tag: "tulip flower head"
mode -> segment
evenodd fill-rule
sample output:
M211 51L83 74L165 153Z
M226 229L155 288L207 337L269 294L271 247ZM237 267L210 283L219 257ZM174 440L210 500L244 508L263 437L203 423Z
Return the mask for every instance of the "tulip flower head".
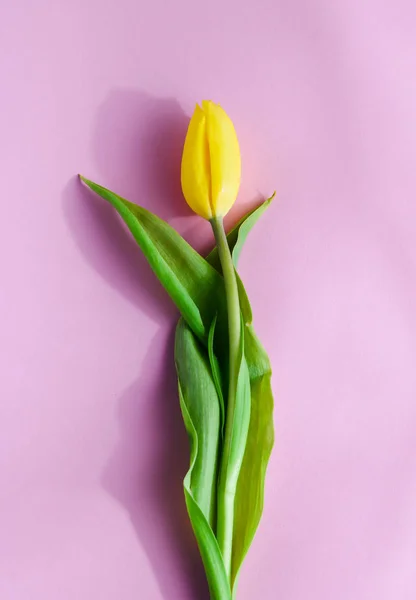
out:
M241 172L241 161L239 145L234 125L225 111L218 105L210 101L202 101L202 107L197 105L190 121L183 151L181 171L181 179L183 194L188 204L195 213L208 220L225 216L235 202L240 184Z

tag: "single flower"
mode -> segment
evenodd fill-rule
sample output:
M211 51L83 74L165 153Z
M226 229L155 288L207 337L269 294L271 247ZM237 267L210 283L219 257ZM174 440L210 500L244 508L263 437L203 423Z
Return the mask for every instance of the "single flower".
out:
M209 101L202 101L202 107L197 105L190 121L183 151L181 171L181 180L184 197L193 211L202 217L209 220L226 215L236 200L241 178L241 161L239 144L234 126L228 115L219 105Z

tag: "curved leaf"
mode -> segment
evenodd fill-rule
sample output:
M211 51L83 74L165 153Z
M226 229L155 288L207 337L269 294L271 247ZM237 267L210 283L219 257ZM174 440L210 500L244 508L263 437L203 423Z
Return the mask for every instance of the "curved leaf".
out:
M209 331L208 340L208 354L212 373L220 404L220 426L221 434L223 436L225 420L225 407L223 389L222 376L218 359L214 351L214 343L215 331L217 319L217 314L213 320Z
M261 216L270 205L275 196L275 192L271 197L264 201L258 206L246 213L230 231L227 235L228 244L232 253L234 264L237 267L241 251L249 232ZM206 259L218 272L222 272L217 248L215 246L212 251L207 255Z
M232 250L233 259L235 266L237 266L241 251L248 234L252 228L271 203L275 196L275 191L270 198L265 201L256 209L248 215L244 216L234 229L236 233L236 240Z
M222 279L216 270L210 265L171 227L164 221L149 211L124 199L105 188L81 176L82 181L92 190L113 205L128 227L143 252L156 275L169 294L188 324L200 339L206 339L210 326L219 306L223 303L222 297L223 291Z
M204 564L212 599L217 600L231 600L231 592L223 561L213 529L216 517L216 490L218 453L220 433L220 410L219 401L206 353L184 320L180 319L176 329L175 344L175 361L178 375L180 403L184 421L189 437L191 450L190 467L184 479L185 497L189 515Z
M253 539L263 512L264 498L264 489L266 470L274 442L273 409L273 398L271 384L271 367L266 353L255 334L251 325L245 325L245 340L246 358L250 373L251 401L251 408L250 421L245 452L237 487L235 509L231 582L233 589L242 563Z

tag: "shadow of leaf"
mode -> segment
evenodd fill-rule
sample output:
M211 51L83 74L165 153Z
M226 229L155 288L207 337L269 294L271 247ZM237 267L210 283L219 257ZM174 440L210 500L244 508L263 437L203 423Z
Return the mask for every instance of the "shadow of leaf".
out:
M118 417L120 428L120 437L112 455L105 468L102 478L104 488L125 507L154 571L163 597L167 600L172 597L172 590L183 599L202 600L209 597L204 573L185 507L182 481L189 465L189 448L177 396L177 383L172 352L174 331L172 326L159 332L151 343L139 377L122 395L118 403Z

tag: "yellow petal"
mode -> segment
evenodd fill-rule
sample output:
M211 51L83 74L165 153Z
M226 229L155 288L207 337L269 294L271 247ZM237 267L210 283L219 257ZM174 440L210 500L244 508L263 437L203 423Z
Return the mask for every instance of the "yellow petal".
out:
M186 200L193 211L206 219L211 219L213 215L210 202L211 192L210 155L207 141L206 130L207 119L203 110L197 105L190 121L183 151L181 169L181 181L183 193Z
M208 140L210 165L211 193L210 197L213 216L225 216L236 200L241 178L241 158L237 135L233 123L224 110L218 105L210 101L202 101L202 107L206 117L206 133Z

